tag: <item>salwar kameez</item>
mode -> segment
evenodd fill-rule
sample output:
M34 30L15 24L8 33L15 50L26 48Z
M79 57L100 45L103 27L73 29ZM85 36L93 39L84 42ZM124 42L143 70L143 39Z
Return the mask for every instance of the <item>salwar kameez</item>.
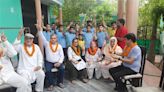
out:
M103 52L105 56L104 60L101 62L101 69L102 75L105 79L110 78L111 78L111 76L109 72L109 69L116 67L122 64L122 61L116 60L118 61L110 62L113 61L113 56L116 57L122 57L120 56L122 52L123 52L121 47L117 45L117 39L114 37L113 37L109 40L115 40L114 46L112 47L111 48L111 44L107 44L104 48Z
M95 75L96 79L99 79L101 77L101 73L100 62L99 62L102 58L101 50L99 49L98 49L95 54L96 55L93 55L89 54L88 50L85 57L86 61L87 67L88 78L91 79L93 78L94 71L95 71Z

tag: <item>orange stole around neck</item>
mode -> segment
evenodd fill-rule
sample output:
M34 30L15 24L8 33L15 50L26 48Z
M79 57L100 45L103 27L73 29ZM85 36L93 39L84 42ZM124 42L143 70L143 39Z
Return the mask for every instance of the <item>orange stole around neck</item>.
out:
M117 44L112 48L108 47L109 51L110 54L115 53L116 48L118 45Z
M94 48L93 50L90 46L90 48L88 48L88 53L91 55L95 55L98 49L99 48Z
M122 56L123 56L127 57L129 54L132 48L136 46L137 44L138 43L134 43L130 46L128 46L126 45L122 54Z
M72 46L72 48L76 55L80 56L81 54L81 50L79 46L78 47Z
M49 42L49 45L52 52L55 53L57 51L58 47L58 43L56 44L56 48L54 49L51 42Z
M27 45L24 44L24 49L27 54L31 57L32 57L35 51L35 46L36 45L32 44L32 52L30 53L27 49Z

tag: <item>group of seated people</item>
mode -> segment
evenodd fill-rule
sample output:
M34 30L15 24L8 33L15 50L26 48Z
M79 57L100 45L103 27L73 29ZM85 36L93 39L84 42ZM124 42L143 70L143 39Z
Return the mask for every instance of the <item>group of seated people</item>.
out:
M43 31L43 26L36 24L36 27L38 31L37 35L41 38L43 45L45 49L45 60L39 46L33 43L34 37L31 33L25 33L24 44L21 44L21 38L25 29L21 29L15 41L12 46L7 40L7 37L3 34L1 35L0 52L0 84L5 83L17 88L17 92L32 92L31 83L36 82L35 91L39 92L43 92L45 76L48 82L48 91L52 91L55 85L57 85L62 88L64 88L63 80L65 73L65 69L68 73L69 81L74 84L76 79L80 79L82 82L86 83L94 77L94 74L96 79L100 79L102 77L106 79L111 79L115 81L116 85L115 89L119 92L127 92L126 85L122 82L121 77L126 75L138 73L141 65L141 51L139 47L136 42L136 36L132 33L125 34L123 38L117 37L112 37L109 39L107 35L103 30L103 25L99 25L99 32L94 32L94 31L89 24L86 29L84 29L77 34L73 33L74 28L70 26L68 29L71 32L63 32L63 25L60 25L58 30L55 30L55 33L50 34ZM19 58L17 72L15 72L13 67L9 59L17 54L18 52ZM119 39L123 39L127 42L123 49L117 44ZM109 41L109 43L106 42Z

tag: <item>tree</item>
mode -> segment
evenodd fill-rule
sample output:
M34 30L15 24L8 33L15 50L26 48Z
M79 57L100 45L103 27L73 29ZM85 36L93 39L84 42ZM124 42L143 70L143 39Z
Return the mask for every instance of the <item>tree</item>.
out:
M152 30L151 41L149 49L150 48L148 55L148 58L147 59L153 63L154 63L155 57L155 41L157 37L156 38L157 34L157 29L161 14L164 15L164 7L162 6L157 6L153 8L152 13L152 19L153 23Z
M98 0L64 0L64 3L62 7L63 13L63 20L64 24L68 24L66 23L69 22L73 20L74 21L78 21L80 20L79 15L79 14L83 13L87 15L86 18L86 20L90 19L94 19L93 18L95 14L96 16L97 21L103 20L102 19L103 14L105 16L105 20L106 22L110 21L113 14L116 14L117 10L117 1L109 2L109 0L102 0L104 1ZM58 10L59 6L55 4L53 7L54 9L53 13L54 12L57 17L58 13Z
M155 42L157 38L157 28L159 27L158 23L159 25L159 20L162 13L163 15L164 5L164 0L146 0L147 2L147 3L143 5L141 4L145 3L145 0L140 0L140 5L141 3L139 10L139 26L152 25L151 35L150 40L151 40L148 53L148 57L147 58L150 62L154 63L155 57Z

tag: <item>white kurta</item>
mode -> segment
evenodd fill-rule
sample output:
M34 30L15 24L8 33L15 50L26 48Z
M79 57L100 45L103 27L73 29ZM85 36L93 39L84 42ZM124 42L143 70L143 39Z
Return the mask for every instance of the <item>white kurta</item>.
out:
M12 86L17 88L17 92L31 92L31 89L29 85L27 80L22 77L15 72L10 60L10 58L16 55L17 53L11 44L7 41L5 41L4 44L3 48L2 46L3 50L4 56L0 58L0 66L1 64L3 68L0 70L0 78L2 84L3 84L2 82L4 82L6 84L8 84Z
M74 66L77 70L81 70L86 68L86 64L82 58L81 57L81 56L76 55L76 54L70 46L68 49L68 53L67 51L68 55L68 58L70 62L72 59L73 62L72 63ZM79 62L78 64L73 63L74 62ZM80 63L79 61L77 60L80 60L81 59Z
M104 63L112 61L110 60L114 58L111 57L111 54L109 52L109 48L108 48L110 44L107 44L104 49L103 53L105 54L105 59L102 61L101 66L102 75L104 78L108 78L112 76L109 74L109 69L115 67L116 67L122 64L122 61L113 62L107 65ZM119 46L117 46L115 50L116 55L117 54L121 54L123 52L121 47Z
M55 53L51 50L49 42L46 40L42 32L39 32L39 36L42 38L44 47L45 47L46 59L48 62L54 63L59 62L59 63L63 63L64 57L63 49L61 45L59 44L58 43L58 47ZM56 48L57 45L55 44L56 45L52 45L52 48Z
M43 91L44 82L45 74L43 70L41 69L37 71L34 71L34 69L38 66L42 67L43 65L43 57L40 49L36 44L34 45L35 49L35 51L33 55L34 56L29 56L24 49L24 45L22 45L20 44L20 40L18 40L16 39L14 43L14 46L16 50L19 54L19 60L17 72L22 76L28 80L30 84L31 83L32 83L36 81L37 82L36 86L35 90L36 88L36 91ZM32 51L32 45L31 47L27 47L27 49L29 52L30 54Z
M96 78L98 79L101 77L101 73L100 62L97 62L102 59L102 54L100 49L98 49L95 55L90 55L88 51L87 52L85 57L87 64L87 71L89 79L92 79L94 72L95 69Z

